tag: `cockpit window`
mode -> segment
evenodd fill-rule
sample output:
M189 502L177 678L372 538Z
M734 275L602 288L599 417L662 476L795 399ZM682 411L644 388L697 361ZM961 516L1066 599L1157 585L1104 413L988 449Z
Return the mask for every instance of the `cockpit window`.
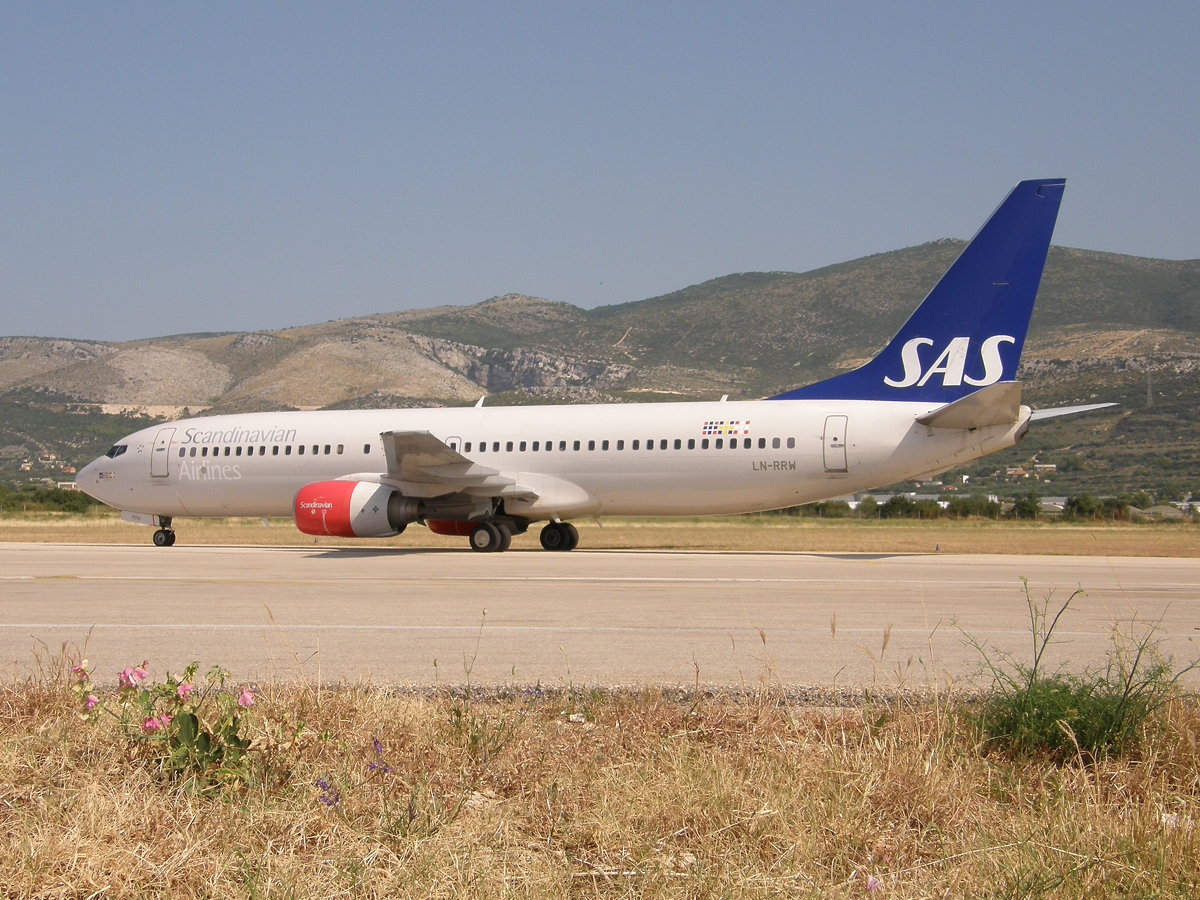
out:
M112 460L125 453L127 449L127 445L115 445L104 455Z

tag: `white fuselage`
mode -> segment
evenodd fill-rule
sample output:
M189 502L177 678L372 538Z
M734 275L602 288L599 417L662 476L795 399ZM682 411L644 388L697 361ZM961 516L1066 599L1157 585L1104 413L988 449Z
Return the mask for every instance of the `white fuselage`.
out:
M782 508L833 497L948 468L1014 444L1023 433L1030 412L1023 406L1018 423L969 430L925 427L914 420L939 404L886 401L781 400L765 401L257 413L188 419L149 427L122 440L125 450L116 458L100 457L77 475L80 489L121 510L171 517L291 516L296 492L311 483L351 477L377 481L387 472L381 433L426 430L472 461L523 481L568 482L594 498L585 514L647 516L728 514ZM552 503L541 505L528 519L546 519L557 515ZM564 519L582 511L563 509Z

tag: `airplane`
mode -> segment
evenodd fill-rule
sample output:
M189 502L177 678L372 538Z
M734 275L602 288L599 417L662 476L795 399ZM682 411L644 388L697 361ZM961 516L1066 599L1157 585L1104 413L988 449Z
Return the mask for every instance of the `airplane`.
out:
M397 535L416 522L438 534L465 536L475 552L505 551L513 537L541 521L540 544L545 550L572 551L580 538L571 519L608 516L700 516L748 513L791 507L948 469L1019 443L1034 420L1112 406L1106 403L1035 411L1023 404L1016 371L1065 185L1064 178L1023 181L1012 190L893 338L872 360L852 371L762 400L506 407L461 408L253 413L194 418L158 424L131 434L77 474L77 485L88 494L122 511L124 520L155 526L154 545L175 544L174 519L181 517L290 517L305 535L369 538Z

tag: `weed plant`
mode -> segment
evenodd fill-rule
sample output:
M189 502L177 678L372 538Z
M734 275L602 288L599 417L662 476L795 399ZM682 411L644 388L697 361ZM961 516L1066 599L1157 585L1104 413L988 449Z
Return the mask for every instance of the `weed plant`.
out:
M1136 618L1127 629L1113 626L1112 647L1102 667L1087 667L1080 673L1067 672L1065 664L1050 672L1046 668L1046 655L1062 618L1082 591L1074 591L1051 616L1052 591L1041 604L1032 597L1027 580L1023 582L1032 642L1032 662L1024 663L1008 653L990 652L969 634L967 638L980 654L986 672L995 684L974 719L988 746L1019 754L1042 754L1057 762L1075 758L1088 763L1126 751L1139 738L1151 714L1178 695L1178 680L1198 665L1196 661L1175 673L1172 659L1161 656L1157 624L1139 629Z

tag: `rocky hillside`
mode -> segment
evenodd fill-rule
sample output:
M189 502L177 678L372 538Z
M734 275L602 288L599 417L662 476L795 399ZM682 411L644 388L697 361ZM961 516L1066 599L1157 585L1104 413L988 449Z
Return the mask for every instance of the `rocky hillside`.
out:
M945 240L802 273L737 273L656 298L590 310L544 299L506 294L474 305L390 313L262 333L181 335L124 344L25 337L0 338L0 477L39 451L39 440L69 458L90 454L101 437L38 439L55 415L159 418L197 412L468 404L488 393L497 402L583 402L769 395L852 367L871 356L897 328L962 249L962 242ZM1150 411L1154 418L1124 440L1164 459L1166 441L1177 458L1200 446L1193 410L1200 406L1200 261L1164 261L1052 247L1023 360L1028 398L1042 404L1120 399L1123 410L1100 418L1110 429ZM1159 402L1147 410L1147 379ZM1170 478L1189 479L1192 471L1170 472Z

